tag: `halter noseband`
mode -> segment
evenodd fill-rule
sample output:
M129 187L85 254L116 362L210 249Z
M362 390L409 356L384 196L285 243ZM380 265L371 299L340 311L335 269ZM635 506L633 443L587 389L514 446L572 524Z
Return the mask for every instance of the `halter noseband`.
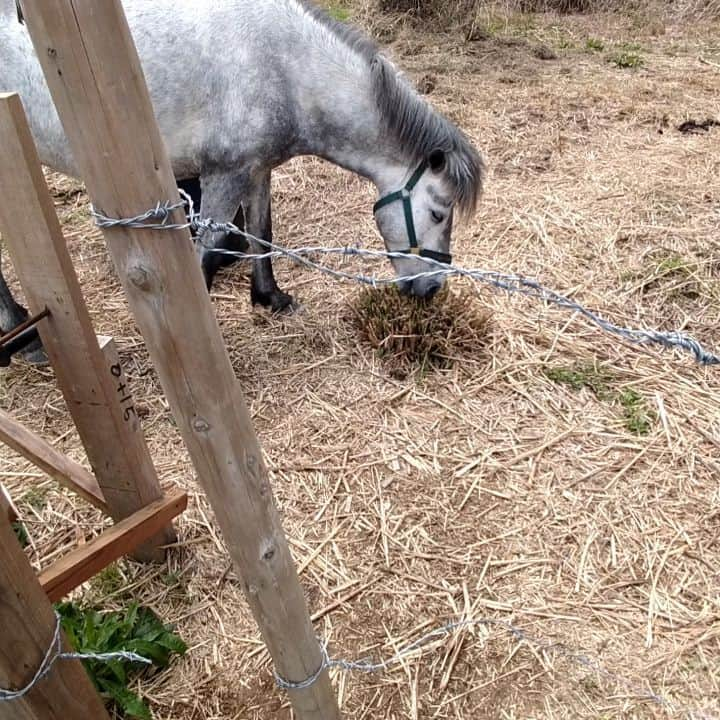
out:
M424 248L419 247L413 217L411 198L411 193L429 166L427 161L423 161L418 167L402 189L391 193L379 199L374 205L373 210L374 215L380 209L397 201L402 201L405 221L409 244L408 249L399 252L430 258L444 264L452 264L452 255Z

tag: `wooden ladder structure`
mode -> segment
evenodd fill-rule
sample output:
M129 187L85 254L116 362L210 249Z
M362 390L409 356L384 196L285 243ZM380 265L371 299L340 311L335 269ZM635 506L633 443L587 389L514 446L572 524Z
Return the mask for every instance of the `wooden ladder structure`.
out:
M54 446L4 413L0 412L0 440L50 476L116 521L107 531L63 556L38 576L50 600L56 601L122 556L131 554L141 561L162 561L166 546L176 540L171 521L187 507L187 494L177 489L163 494L143 433L133 399L113 338L96 336L40 164L27 161L36 153L29 132L18 132L26 127L19 98L4 99L0 116L0 135L3 139L3 164L0 170L0 191L7 201L0 205L0 229L32 313L39 317L37 327L68 408L84 445L93 473L62 454ZM0 519L17 520L17 512L6 490L0 493Z

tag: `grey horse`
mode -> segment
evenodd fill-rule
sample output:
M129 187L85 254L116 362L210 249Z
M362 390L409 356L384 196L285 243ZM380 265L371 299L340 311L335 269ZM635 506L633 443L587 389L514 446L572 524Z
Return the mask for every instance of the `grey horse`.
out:
M323 11L303 0L217 0L199 3L195 0L122 0L142 63L156 113L177 180L195 182L202 217L241 225L249 235L272 240L270 181L272 170L297 155L316 155L371 180L379 191L374 216L387 250L403 254L391 261L399 278L428 270L422 256L448 263L454 211L472 213L482 189L483 161L464 133L421 98L371 41L348 24L336 22ZM14 0L0 0L0 90L20 92L43 164L74 177L79 176L25 27L21 23ZM269 258L252 262L251 300L279 311L292 305L292 298L277 286ZM245 250L248 244L239 236L218 232L204 242L200 259L208 286L228 257L213 249ZM26 317L0 274L0 327L7 330ZM429 299L443 285L440 279L426 277L399 283L404 292ZM250 252L261 253L264 247L250 239ZM159 199L148 198L149 207Z

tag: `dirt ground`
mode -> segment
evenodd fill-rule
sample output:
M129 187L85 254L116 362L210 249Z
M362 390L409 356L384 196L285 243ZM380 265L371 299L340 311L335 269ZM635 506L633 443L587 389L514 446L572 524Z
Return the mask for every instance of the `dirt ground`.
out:
M720 369L698 367L686 355L631 346L560 310L478 286L478 300L492 315L488 345L456 358L452 368L398 380L387 373L377 356L357 341L349 307L359 290L279 261L278 281L303 304L303 313L277 318L250 307L248 279L241 268L225 272L212 293L217 314L255 422L319 636L327 639L334 658L389 657L403 644L452 619L489 619L511 623L536 641L522 641L502 624L480 625L434 644L381 675L332 673L347 719L720 718ZM720 127L681 133L684 121L720 120L720 27L701 24L674 25L649 15L563 17L495 14L482 17L472 41L402 25L377 25L397 61L428 94L430 102L461 124L489 162L488 186L477 216L456 232L453 249L457 264L532 275L622 324L684 330L720 352ZM180 542L160 568L121 561L79 591L75 599L110 609L135 600L151 605L191 646L186 656L142 686L158 720L277 720L292 717L285 697L275 690L269 663L206 501L198 485L99 236L88 220L86 199L78 185L54 175L52 187L97 331L116 337L163 483L187 488L191 506L178 522ZM380 247L371 212L372 191L365 183L318 160L301 160L279 171L275 180L275 239L289 245L356 243ZM102 527L98 513L65 493L7 449L1 450L0 478L16 499L31 537L30 558L40 568ZM15 363L0 378L0 406L79 461L85 458L49 369Z

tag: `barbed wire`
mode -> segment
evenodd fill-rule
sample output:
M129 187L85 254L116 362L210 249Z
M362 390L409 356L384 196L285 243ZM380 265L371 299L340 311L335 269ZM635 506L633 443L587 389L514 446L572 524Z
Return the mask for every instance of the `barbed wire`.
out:
M62 652L61 616L55 612L56 622L52 639L47 651L38 669L31 680L22 688L18 690L12 690L0 688L0 703L19 700L31 692L40 681L46 677L58 660L95 660L101 662L110 662L114 660L120 660L151 665L152 661L132 652L123 651L104 653L86 653Z
M411 282L423 278L463 277L486 284L511 294L519 294L546 302L577 313L607 332L636 344L654 344L669 348L679 348L693 355L697 362L706 366L720 365L720 356L704 348L695 338L680 331L661 331L656 329L623 327L608 320L568 297L543 286L539 281L516 274L482 269L468 269L442 263L431 258L414 256L428 265L429 270L395 278L384 278L352 273L327 266L309 259L316 255L392 259L408 258L407 253L372 250L353 246L335 247L314 246L289 249L249 233L231 223L221 223L201 218L194 208L191 198L181 190L182 199L178 202L160 202L152 209L131 218L111 218L93 207L90 213L100 228L115 228L120 227L156 230L190 229L206 251L235 257L245 260L255 260L285 257L308 268L340 280L356 282L375 287ZM263 253L250 253L211 247L203 242L205 234L221 232L243 237L268 249ZM182 210L187 212L186 222L172 222L173 213Z
M718 720L717 716L709 715L706 711L672 702L662 695L634 684L625 677L607 670L598 660L559 643L536 638L521 628L507 621L487 617L450 622L425 634L401 648L393 656L377 662L367 659L353 661L329 658L327 643L320 643L322 658L321 667L305 680L297 682L285 680L276 671L274 675L277 686L286 691L293 691L307 689L317 682L326 669L339 669L345 672L377 673L386 671L399 664L434 641L447 638L456 631L479 626L498 627L513 635L518 641L530 644L542 651L556 653L608 680L615 682L640 699L650 701L673 714L681 713L690 720ZM56 622L53 636L47 651L38 669L31 680L19 690L0 689L0 703L19 700L32 691L49 673L58 660L93 660L101 662L120 660L150 665L152 661L135 653L124 651L105 653L88 653L62 652L61 617L56 611Z
M520 642L525 642L544 652L556 653L606 679L616 683L632 694L640 699L649 701L676 715L680 713L690 720L719 720L716 716L710 715L704 710L674 703L663 696L650 690L637 686L625 677L607 670L598 660L559 643L536 638L521 628L507 621L486 617L451 622L425 634L401 648L393 655L387 659L376 662L366 659L355 661L340 659L333 659L329 656L327 643L321 642L322 663L319 669L305 680L298 682L291 682L274 673L276 683L279 688L288 691L307 689L317 682L326 670L337 669L347 672L375 673L387 671L394 666L398 665L434 641L446 638L456 631L468 629L479 626L498 627L512 635Z
M231 223L221 223L199 217L188 195L180 191L183 199L178 203L164 202L142 214L131 218L111 218L94 208L90 212L100 228L122 227L157 230L190 229L206 251L249 260L288 258L301 265L338 279L356 282L376 287L429 278L459 276L481 282L510 293L516 293L550 303L578 313L607 332L637 344L656 344L669 348L680 348L692 354L699 363L710 366L720 364L720 356L707 351L698 341L682 332L623 327L613 323L566 296L545 287L536 280L519 275L483 269L468 269L442 263L431 258L418 257L429 266L428 270L410 275L388 279L353 273L319 264L310 258L317 255L387 259L407 258L407 253L372 250L354 246L335 247L311 246L289 249L249 233ZM329 655L327 643L320 643L322 662L318 670L306 679L298 682L288 681L275 672L275 679L279 688L288 691L307 689L317 682L326 670L337 669L347 672L377 673L385 671L402 662L434 641L447 637L456 631L481 625L499 627L513 635L518 641L528 643L541 650L558 654L606 679L617 683L638 697L652 702L672 713L682 713L693 720L719 720L703 711L679 705L652 691L636 686L621 675L608 670L596 659L557 643L536 638L509 622L492 618L478 618L452 622L431 631L404 646L389 658L382 661L333 659ZM251 253L211 247L202 240L206 234L221 232L244 237L268 249L262 253ZM172 214L179 210L187 211L187 221L173 223Z

